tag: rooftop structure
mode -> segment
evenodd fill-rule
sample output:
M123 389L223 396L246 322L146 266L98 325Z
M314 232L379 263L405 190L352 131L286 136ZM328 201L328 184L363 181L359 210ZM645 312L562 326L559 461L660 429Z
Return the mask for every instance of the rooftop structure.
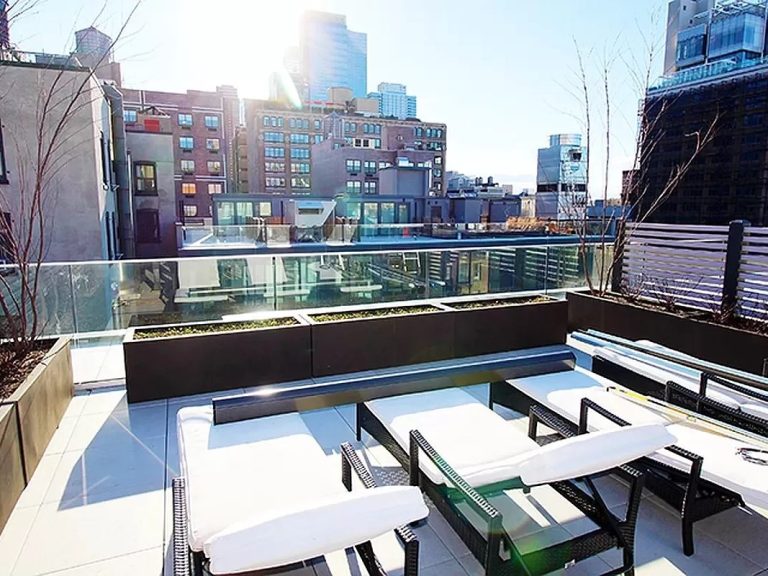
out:
M582 145L582 138L580 134L560 134L550 136L550 146L538 150L536 208L536 217L544 219L563 220L578 219L586 206L587 188L587 148Z
M402 84L390 83L379 83L377 92L368 93L368 98L374 98L379 102L378 111L381 116L399 118L397 119L417 118L417 100L416 96L408 95L406 86Z

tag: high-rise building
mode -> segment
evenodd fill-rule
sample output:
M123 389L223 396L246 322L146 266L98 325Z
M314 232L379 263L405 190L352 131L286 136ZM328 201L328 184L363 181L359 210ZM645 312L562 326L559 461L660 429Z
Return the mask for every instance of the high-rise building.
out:
M363 98L367 96L367 37L365 33L354 32L347 29L346 16L319 12L306 12L302 20L300 35L300 50L302 73L308 84L308 100L314 102L324 102L329 88L336 87L351 88L354 97Z
M725 224L734 219L747 219L754 225L768 225L768 64L766 60L766 12L768 8L765 0L708 1L674 0L670 5L670 31L667 47L668 73L650 88L643 104L644 121L649 128L639 170L633 182L633 203L639 204L636 213L648 221L685 224ZM697 136L708 130L714 120L716 135L693 161L684 178L673 188L668 187L675 168L689 163ZM680 15L691 13L686 19Z
M10 38L8 12L8 0L0 0L0 50L6 49L10 47Z
M295 110L275 102L259 100L245 100L245 107L248 147L248 180L251 193L285 196L315 194L319 189L313 181L313 147L329 138L341 139L349 149L364 149L373 151L424 151L434 153L431 162L431 192L437 196L444 195L446 188L444 174L446 147L446 128L444 124L370 117L359 113L348 112L344 104L300 110Z
M379 83L377 92L369 93L368 97L376 99L379 104L379 114L384 117L392 117L400 119L413 118L417 118L417 98L407 94L406 86L402 84L390 83Z
M578 134L558 134L550 136L550 147L539 149L538 156L536 206L536 215L540 218L567 220L580 218L586 206L587 198L587 178L588 150L582 143L582 136Z

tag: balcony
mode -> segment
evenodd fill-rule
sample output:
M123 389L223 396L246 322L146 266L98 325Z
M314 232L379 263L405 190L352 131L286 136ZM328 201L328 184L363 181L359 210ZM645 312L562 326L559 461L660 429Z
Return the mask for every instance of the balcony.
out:
M454 249L376 254L309 254L50 265L42 269L49 334L74 333L79 341L72 354L77 390L35 473L0 536L0 555L5 573L22 576L50 574L173 574L173 480L180 472L176 417L181 408L211 405L215 393L128 404L124 383L123 332L130 327L255 318L294 313L306 317L366 312L387 303L399 307L417 305L450 308L513 297L561 299L567 291L585 287L585 273L573 246L530 245L488 249ZM768 527L768 512L753 508L733 507L695 523L695 554L685 555L680 540L680 520L675 510L647 488L642 494L636 534L636 573L640 575L714 574L757 575L768 569L768 556L758 542ZM505 517L505 529L515 534L515 544L524 554L582 534L591 521L550 486L542 484L530 491L489 496ZM339 391L325 395L324 406L302 411L301 419L332 465L340 467L340 444L349 442L379 484L406 484L407 476L391 452L368 432L356 440L356 405L334 401ZM420 543L420 574L483 574L483 566L432 503L427 521L412 529ZM365 573L354 550L336 552L280 573L349 575ZM564 343L520 351L520 355L573 355L581 370L594 370L595 338L573 333ZM595 481L610 511L622 514L628 486L623 476L602 475ZM374 552L388 573L402 573L402 549L392 534L373 539ZM614 550L567 567L565 574L601 574L621 563L621 554ZM525 436L530 427L528 414L497 403L494 412L506 421L510 431ZM344 385L366 391L391 377L398 367L358 373ZM486 406L494 387L481 381L460 388ZM536 329L536 321L487 325L525 333ZM459 369L449 362L418 364L428 370ZM519 356L497 353L472 362L494 362ZM248 386L227 393L244 394L257 390ZM541 433L551 440L556 429L546 429ZM6 268L4 278L13 280L12 268ZM341 291L357 285L359 291ZM316 379L318 387L329 383Z

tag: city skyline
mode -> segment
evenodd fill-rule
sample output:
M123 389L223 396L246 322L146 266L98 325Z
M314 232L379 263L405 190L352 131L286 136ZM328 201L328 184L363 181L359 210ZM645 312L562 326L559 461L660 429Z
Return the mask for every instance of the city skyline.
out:
M222 0L214 10L200 3L155 2L144 2L116 50L116 59L123 62L126 87L157 90L213 89L220 84L234 84L243 97L267 97L269 75L281 64L284 48L297 44L300 15L306 10L322 10L345 15L350 28L368 34L368 82L371 87L383 81L403 82L420 99L419 116L426 121L444 122L451 130L449 169L495 178L518 189L535 186L537 148L549 133L583 132L578 115L575 39L584 53L588 72L593 78L594 100L599 100L598 70L604 54L611 54L613 112L610 195L619 195L622 170L631 167L638 97L627 69L630 62L644 62L645 42L652 40L658 50L664 35L665 1L645 0L630 7L592 0L575 7L561 0L555 0L545 8L532 4L524 9L486 0L470 13L430 1L413 6L404 2L356 4L347 0L298 0L275 6L250 6L239 0ZM73 48L72 30L94 24L114 35L133 3L129 0L113 0L94 23L102 3L84 0L78 18L61 6L45 4L13 25L12 40L24 49L54 52ZM600 136L604 131L602 115L596 109L593 120L591 187L593 197L602 196L604 151ZM660 51L653 70L653 77L661 74L663 55ZM393 27L410 42L392 42ZM197 39L212 37L216 51Z

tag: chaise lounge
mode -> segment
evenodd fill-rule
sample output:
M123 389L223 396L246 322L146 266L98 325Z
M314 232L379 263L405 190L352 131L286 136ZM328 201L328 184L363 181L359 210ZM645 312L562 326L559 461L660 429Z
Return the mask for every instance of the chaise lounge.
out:
M297 564L339 550L355 548L369 576L382 576L386 574L374 555L370 540L394 530L405 549L404 575L416 576L418 569L418 542L407 525L427 517L428 510L418 489L411 487L375 487L372 478L350 445L342 445L342 471L338 471L313 437L297 412L224 424L215 424L211 406L180 409L177 419L181 477L173 481L174 539L174 572L176 576L246 574ZM352 471L357 474L365 489L352 491Z
M357 405L358 439L364 429L384 446L410 474L410 483L421 487L483 566L486 574L546 574L612 549L621 549L623 564L607 574L632 573L634 564L634 532L644 477L636 470L624 467L630 483L625 515L622 519L610 511L593 481L595 477L675 442L675 438L659 425L640 426L586 435L555 443L543 448L464 390L451 388L368 401ZM561 534L559 541L532 550L517 546L515 530L519 519L506 516L491 502L510 493L527 494L534 486L550 486L588 520L589 526L574 536ZM526 506L539 506L531 500Z

